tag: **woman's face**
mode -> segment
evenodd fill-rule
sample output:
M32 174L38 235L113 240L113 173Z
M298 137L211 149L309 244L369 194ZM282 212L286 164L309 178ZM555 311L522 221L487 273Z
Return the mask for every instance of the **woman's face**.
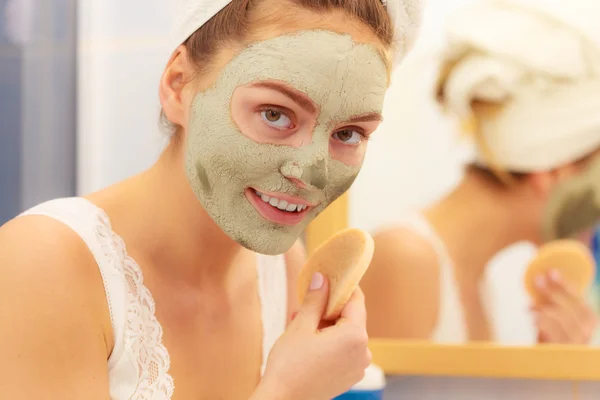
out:
M186 175L195 194L213 220L234 240L253 251L265 254L280 254L289 249L312 220L333 201L349 189L361 168L368 140L380 123L385 93L388 85L388 73L385 63L374 43L359 43L351 32L312 29L286 33L253 43L242 49L217 72L216 78L207 88L191 96L185 133Z

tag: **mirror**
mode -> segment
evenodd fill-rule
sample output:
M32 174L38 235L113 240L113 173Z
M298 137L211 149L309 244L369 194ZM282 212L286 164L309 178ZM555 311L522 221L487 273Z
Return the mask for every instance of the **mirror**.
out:
M459 139L456 125L451 124L434 101L435 52L444 45L439 39L447 9L441 9L442 1L432 1L426 10L422 35L413 52L395 73L384 111L385 121L370 141L364 167L349 194L311 227L320 240L345 225L364 229L378 236L373 264L361 284L367 299L370 336L375 339L414 340L436 344L459 345L474 343L498 346L533 346L541 344L593 347L600 344L600 331L597 327L600 302L598 281L584 291L576 292L575 283L554 272L538 273L533 281L535 293L544 293L544 301L536 303L526 288L526 269L538 251L545 209L555 189L542 189L541 181L551 175L525 173L515 187L503 185L490 168L479 168L472 160L475 144ZM598 249L598 235L591 232L578 236L579 242L591 252ZM547 187L559 186L579 174L578 165L574 163L564 170L565 180L550 180Z
M598 283L581 293L560 271L539 273L529 284L544 299L536 303L526 288L526 270L544 239L542 233L546 210L557 189L583 173L575 161L566 168L562 164L551 167L567 173L556 180L548 173L515 173L516 184L504 184L495 173L491 162L483 167L475 163L474 151L481 148L476 141L459 132L460 128L444 114L436 98L436 52L446 46L438 37L445 21L439 2L429 3L420 41L393 77L393 84L386 100L383 124L370 141L364 167L349 194L348 222L350 226L364 229L377 236L374 260L361 285L366 294L371 337L412 340L424 340L439 344L492 343L499 345L528 346L539 344L555 344L597 346L600 342L597 326L600 303ZM579 242L591 252L593 248L589 233L578 236ZM541 188L540 181L547 178L547 187ZM591 226L599 221L587 220Z

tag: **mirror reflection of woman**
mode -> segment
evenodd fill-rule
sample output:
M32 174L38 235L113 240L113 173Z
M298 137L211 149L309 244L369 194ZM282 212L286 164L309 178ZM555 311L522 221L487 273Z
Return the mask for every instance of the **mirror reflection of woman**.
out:
M6 399L166 400L171 399L332 399L360 380L370 362L363 294L357 289L335 324L321 322L329 284L317 273L302 306L297 304L296 277L305 259L299 237L311 220L351 186L361 167L369 138L378 127L395 54L404 54L417 2L394 0L181 0L183 6L159 89L163 113L173 129L169 144L151 169L87 196L52 200L37 206L0 228L0 390Z
M377 233L373 263L361 285L367 296L368 328L371 336L421 339L457 343L473 340L493 340L493 328L483 284L487 262L501 250L517 242L528 241L538 245L555 238L576 236L588 244L590 230L600 217L595 199L600 195L600 91L600 9L594 0L577 0L569 3L529 0L485 0L463 7L447 20L446 47L441 59L435 97L440 107L475 144L477 155L467 167L462 181L453 191L431 207L406 216ZM576 291L554 270L537 278L537 286L545 301L532 307L538 343L589 344L599 321L587 299Z

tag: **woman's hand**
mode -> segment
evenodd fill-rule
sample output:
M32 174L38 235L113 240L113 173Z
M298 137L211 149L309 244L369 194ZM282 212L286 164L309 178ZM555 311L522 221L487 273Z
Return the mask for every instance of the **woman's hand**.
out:
M305 400L329 400L347 391L364 377L365 370L371 362L371 354L368 348L368 338L366 328L366 313L363 293L357 289L335 323L325 323L321 320L327 304L329 291L328 284L321 274L316 274L311 283L311 287L301 307L285 333L281 336L274 346L269 357L264 377L252 399Z
M582 296L563 279L557 270L553 270L546 274L539 276L536 280L537 289L541 295L541 302L531 308L536 314L536 323L538 331L538 343L588 344L592 338L598 323L598 317Z

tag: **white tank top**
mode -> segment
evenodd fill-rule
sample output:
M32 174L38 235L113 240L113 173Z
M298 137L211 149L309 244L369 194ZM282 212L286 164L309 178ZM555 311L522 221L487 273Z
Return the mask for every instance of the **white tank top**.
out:
M114 338L114 347L108 362L110 400L170 400L174 390L174 382L169 373L170 359L168 351L162 343L162 328L155 316L155 306L151 293L144 285L142 272L138 264L127 254L124 242L112 229L108 217L104 211L83 198L64 198L43 203L27 211L21 215L43 215L59 221L71 228L85 243L93 255L101 273L109 308ZM268 355L274 343L285 330L287 317L287 275L284 255L266 256L257 254L258 289L261 305L263 333L261 375L264 371Z
M419 213L407 213L394 220L394 227L403 227L411 229L430 243L436 253L439 262L440 280L440 299L438 320L430 339L436 343L449 344L462 344L468 342L468 336L465 317L458 287L455 276L454 265L445 245L428 221ZM491 310L490 305L491 295L487 287L487 280L484 279L482 285L481 298L491 324L492 317L489 312Z

